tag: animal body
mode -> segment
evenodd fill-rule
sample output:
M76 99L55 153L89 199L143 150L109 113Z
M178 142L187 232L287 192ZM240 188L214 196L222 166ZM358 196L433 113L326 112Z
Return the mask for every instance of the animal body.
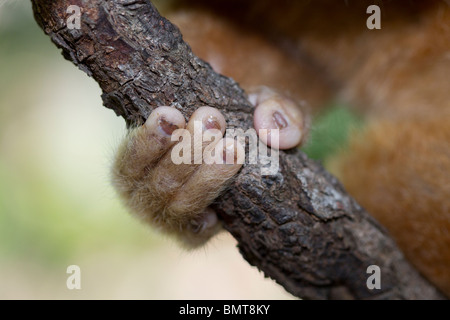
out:
M312 115L318 114L333 97L344 101L365 118L366 126L353 135L346 150L329 161L331 168L351 195L388 229L411 262L442 291L450 296L450 7L447 1L353 1L223 0L213 1L200 0L182 1L172 1L165 15L180 28L186 41L197 55L210 63L216 71L233 78L246 90L260 85L274 88L281 98L274 107L282 110L288 95L294 102L307 101ZM136 212L146 220L185 239L188 243L199 245L217 232L217 217L206 208L241 166L233 162L224 167L213 166L212 172L222 172L221 179L213 178L208 170L195 167L173 167L162 155L174 144L169 142L167 133L184 126L180 116L170 112L164 121L157 117L148 121L147 129L132 133L121 149L115 165L115 176L119 190ZM381 29L367 29L367 7L376 3L381 11ZM225 120L212 109L204 109L199 113L208 119L215 118L208 126L223 132ZM303 117L288 109L284 114L286 127L303 127L297 119ZM146 139L153 134L158 121L169 130L151 137L156 142L150 146ZM268 97L261 95L257 107L276 94Z

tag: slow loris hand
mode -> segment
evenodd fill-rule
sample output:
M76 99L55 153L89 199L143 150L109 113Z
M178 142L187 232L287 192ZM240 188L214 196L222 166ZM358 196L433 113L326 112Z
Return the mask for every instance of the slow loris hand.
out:
M119 194L133 213L142 220L176 237L187 247L195 247L201 245L220 230L220 224L215 212L208 207L225 188L232 177L240 170L245 158L244 147L231 138L223 138L226 127L226 122L223 116L217 109L209 107L201 107L194 112L186 125L184 118L177 109L170 107L159 107L153 111L143 126L131 130L119 149L113 165L113 183ZM304 118L298 107L290 100L268 89L264 88L251 95L250 99L255 105L255 129L279 129L280 149L286 149L298 146L304 136ZM183 163L174 157L185 157L180 147L182 143L191 147L190 163ZM259 135L262 142L270 144L266 135ZM199 135L203 135L203 139L198 140ZM202 151L194 153L195 148ZM180 136L184 136L179 143Z

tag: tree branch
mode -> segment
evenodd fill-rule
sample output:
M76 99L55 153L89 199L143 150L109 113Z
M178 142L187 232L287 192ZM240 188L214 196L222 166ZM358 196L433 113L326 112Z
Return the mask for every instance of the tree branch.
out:
M239 241L239 249L246 260L298 297L312 299L346 298L365 299L427 299L442 298L441 294L425 280L407 262L385 230L350 197L336 179L298 150L280 153L280 170L276 176L261 176L260 165L245 165L231 187L214 205L221 216L225 227ZM126 120L128 125L141 125L156 106L171 105L180 110L187 119L197 107L207 105L219 108L224 114L229 126L245 129L251 128L253 109L242 89L232 80L214 72L209 65L195 56L184 42L178 29L160 15L148 0L83 1L79 0L32 0L36 20L44 31L63 52L64 57L74 63L100 84L104 105ZM70 30L66 27L67 7L75 4L82 9L81 30ZM369 290L365 284L369 275L366 271L369 265L378 265L381 269L381 290Z

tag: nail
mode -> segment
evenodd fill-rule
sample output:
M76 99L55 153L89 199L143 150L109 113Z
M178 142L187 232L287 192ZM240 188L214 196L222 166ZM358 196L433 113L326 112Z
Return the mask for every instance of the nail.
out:
M163 117L161 117L160 119L159 117L158 123L162 131L166 134L170 136L175 130L179 128L178 126L168 121Z
M273 119L278 129L283 129L287 127L288 125L288 123L284 117L280 112L276 111L275 111L272 116Z
M218 118L212 117L214 116L209 116L204 122L204 126L205 130L216 129L220 130L220 124L217 119Z

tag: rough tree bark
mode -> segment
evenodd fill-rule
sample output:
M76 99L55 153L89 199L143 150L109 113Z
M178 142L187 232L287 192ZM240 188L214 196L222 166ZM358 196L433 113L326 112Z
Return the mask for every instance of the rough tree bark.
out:
M246 260L282 285L286 290L299 297L310 299L346 298L363 299L427 299L442 298L441 294L425 280L407 262L386 231L349 196L337 180L323 169L321 165L308 159L299 149L280 153L280 170L276 176L262 176L259 165L245 165L231 187L215 204L226 229L239 241L239 249ZM102 97L105 106L112 109L130 125L141 125L156 106L173 105L188 118L197 107L207 105L219 108L224 114L230 127L247 129L252 127L252 107L247 100L245 94L233 80L215 73L209 65L195 56L184 42L178 29L160 15L148 0L51 0L32 0L36 20L45 32L62 51L64 56L97 81L103 91ZM381 269L382 290L369 290L365 284L369 275L365 272L370 265L378 265ZM70 5L78 5L82 10L81 29L69 30L65 25L70 14L65 12Z

